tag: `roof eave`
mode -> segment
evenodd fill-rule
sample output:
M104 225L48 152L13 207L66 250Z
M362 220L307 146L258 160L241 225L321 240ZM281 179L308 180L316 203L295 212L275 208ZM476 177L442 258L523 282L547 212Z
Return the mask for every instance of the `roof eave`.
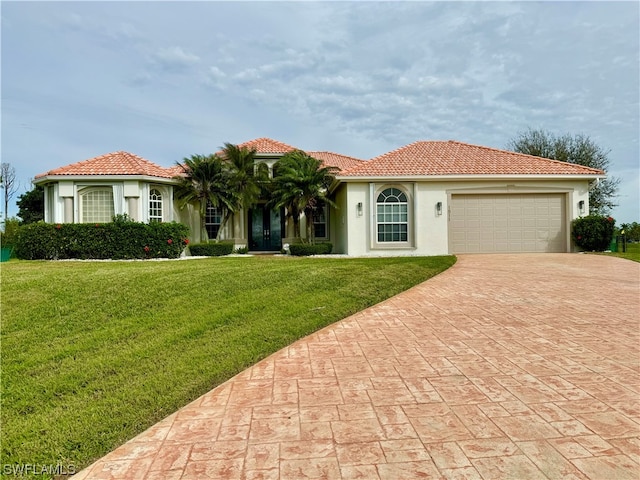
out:
M160 177L148 175L73 175L62 175L58 174L50 175L46 174L42 176L34 178L32 182L35 185L58 181L73 181L100 182L127 181L125 180L145 181L155 183L160 183L175 184L176 182L174 178L166 177Z
M290 152L275 153L271 152L272 153L265 153L257 152L255 156L256 160L267 159L271 160L272 159L279 159L285 155Z
M412 181L462 181L485 180L564 180L568 179L575 180L588 180L593 181L606 178L606 174L453 174L449 175L397 175L375 176L370 175L364 176L346 176L336 175L336 179L342 182L367 182Z

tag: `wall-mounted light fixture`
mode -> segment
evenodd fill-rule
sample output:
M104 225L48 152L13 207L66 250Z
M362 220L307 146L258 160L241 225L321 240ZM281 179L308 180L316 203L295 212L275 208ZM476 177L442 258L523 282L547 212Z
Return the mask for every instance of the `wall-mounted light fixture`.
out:
M358 216L362 216L363 212L363 204L362 202L358 202L356 207L357 213Z
M442 202L437 202L436 205L436 213L438 216L442 215Z
M578 207L580 215L585 213L585 204L584 200L580 200L578 203Z

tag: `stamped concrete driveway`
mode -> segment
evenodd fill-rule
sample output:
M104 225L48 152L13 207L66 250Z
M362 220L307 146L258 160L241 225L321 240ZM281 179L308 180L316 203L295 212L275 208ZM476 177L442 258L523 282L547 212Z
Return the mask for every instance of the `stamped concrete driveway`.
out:
M402 294L337 323L282 350L191 403L78 474L75 478L160 479L407 479L426 478L477 479L638 479L640 475L640 264L612 257L574 254L462 255L452 269Z

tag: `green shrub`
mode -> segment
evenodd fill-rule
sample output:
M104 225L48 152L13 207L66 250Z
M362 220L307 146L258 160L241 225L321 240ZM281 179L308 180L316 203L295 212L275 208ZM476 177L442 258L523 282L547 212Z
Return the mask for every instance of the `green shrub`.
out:
M19 231L15 253L18 258L31 260L40 259L134 259L157 258L178 258L187 244L188 227L178 223L155 223L147 224L131 221L123 216L114 218L114 222L93 224L51 224L40 222L22 226Z
M572 237L576 245L580 248L586 251L601 251L608 250L614 234L615 221L612 217L608 217L597 215L591 215L575 219L572 223Z
M202 243L190 245L189 249L192 256L221 256L228 255L232 253L234 249L234 244L229 242L221 242L219 243Z
M291 255L298 256L306 256L313 255L330 254L333 247L331 243L327 242L311 244L291 244L289 248Z
M4 224L4 230L0 232L0 245L3 247L11 247L15 246L17 240L18 232L20 227L20 223L19 219L15 218L8 218Z
M240 247L235 250L236 255L237 254L241 254L243 255L248 253L248 247L244 246L246 247Z

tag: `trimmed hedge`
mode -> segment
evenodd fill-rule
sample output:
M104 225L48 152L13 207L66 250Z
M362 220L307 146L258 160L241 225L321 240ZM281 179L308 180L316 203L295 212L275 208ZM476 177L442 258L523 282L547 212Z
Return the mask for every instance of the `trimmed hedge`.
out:
M25 225L19 229L15 252L17 258L30 260L43 259L137 259L160 258L178 258L188 243L188 227L178 223L153 223L147 224L130 221L115 221L110 223L88 224L52 224L41 222Z
M611 217L607 217L598 215L590 215L573 220L572 225L572 236L576 245L586 251L603 251L609 249L614 233L615 220Z
M192 256L222 256L231 254L234 250L234 244L227 242L221 242L219 243L204 243L194 244L190 245L189 250Z
M332 243L326 242L321 243L311 244L305 244L301 243L297 244L291 244L289 248L291 255L296 256L306 256L313 255L330 254L333 248Z

